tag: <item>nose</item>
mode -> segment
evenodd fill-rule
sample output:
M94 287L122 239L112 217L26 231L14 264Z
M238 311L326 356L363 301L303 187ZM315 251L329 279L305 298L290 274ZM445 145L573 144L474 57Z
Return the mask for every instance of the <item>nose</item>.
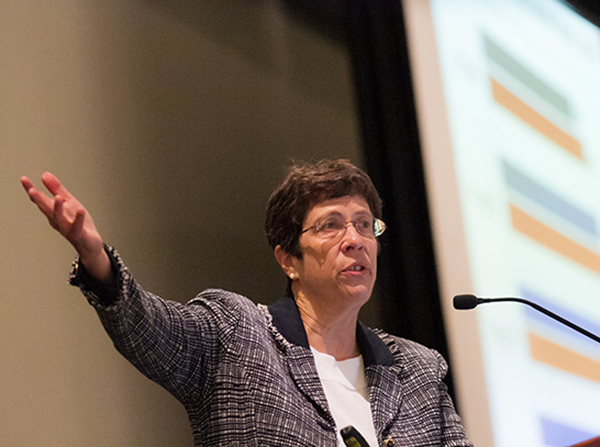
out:
M347 251L353 249L362 249L364 245L364 238L358 231L355 226L352 222L347 222L343 236L342 243L342 250Z

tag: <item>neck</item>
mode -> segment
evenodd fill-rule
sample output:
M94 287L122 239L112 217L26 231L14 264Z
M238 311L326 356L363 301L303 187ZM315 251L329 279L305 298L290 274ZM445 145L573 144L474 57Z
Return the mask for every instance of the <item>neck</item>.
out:
M311 300L301 292L296 294L296 301L307 335L310 346L318 351L332 356L337 360L344 360L358 356L359 352L356 337L356 329L358 318L358 309L350 309L345 306L332 306L332 302L324 302L320 300Z

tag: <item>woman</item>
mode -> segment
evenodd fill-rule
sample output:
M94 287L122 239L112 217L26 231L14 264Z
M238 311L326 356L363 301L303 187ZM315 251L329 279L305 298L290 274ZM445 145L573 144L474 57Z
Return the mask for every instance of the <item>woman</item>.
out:
M371 295L377 272L377 238L386 228L381 220L381 201L368 175L346 160L294 166L267 202L266 233L277 260L288 279L288 296L271 306L256 305L243 296L217 289L205 290L186 305L157 298L137 284L115 250L105 245L88 212L49 172L41 178L53 198L39 192L25 176L21 180L29 196L59 232L74 246L79 255L71 275L71 284L79 286L96 311L118 350L147 376L167 389L186 407L197 445L344 446L339 429L354 425L371 446L471 446L442 381L448 367L438 353L412 342L363 326L358 320L358 312Z

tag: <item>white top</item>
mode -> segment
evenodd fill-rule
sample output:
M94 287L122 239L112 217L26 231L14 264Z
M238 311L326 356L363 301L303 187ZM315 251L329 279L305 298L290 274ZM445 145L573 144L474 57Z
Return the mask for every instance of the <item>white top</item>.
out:
M346 447L339 431L345 427L351 425L362 435L371 447L377 447L378 443L372 417L368 394L368 390L364 373L364 365L362 356L341 361L337 361L334 357L317 351L311 347L320 379L322 383L329 406L337 427L338 447Z

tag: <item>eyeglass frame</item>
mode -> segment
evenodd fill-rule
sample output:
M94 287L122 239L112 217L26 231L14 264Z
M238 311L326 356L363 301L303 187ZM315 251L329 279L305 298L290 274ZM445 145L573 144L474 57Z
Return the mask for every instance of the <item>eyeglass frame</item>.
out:
M384 221L378 218L373 218L373 237L376 238L380 236L384 233L387 228L387 226ZM337 234L330 236L333 238L345 234L350 223L353 225L358 234L364 237L370 237L370 235L363 235L361 231L357 225L359 223L360 219L358 220L353 220L345 221L343 229L340 229ZM319 227L326 223L327 219L322 223L318 222L311 226L301 231L301 235L309 231L309 230L316 229L316 234L318 234L320 228ZM381 228L378 232L377 228Z

